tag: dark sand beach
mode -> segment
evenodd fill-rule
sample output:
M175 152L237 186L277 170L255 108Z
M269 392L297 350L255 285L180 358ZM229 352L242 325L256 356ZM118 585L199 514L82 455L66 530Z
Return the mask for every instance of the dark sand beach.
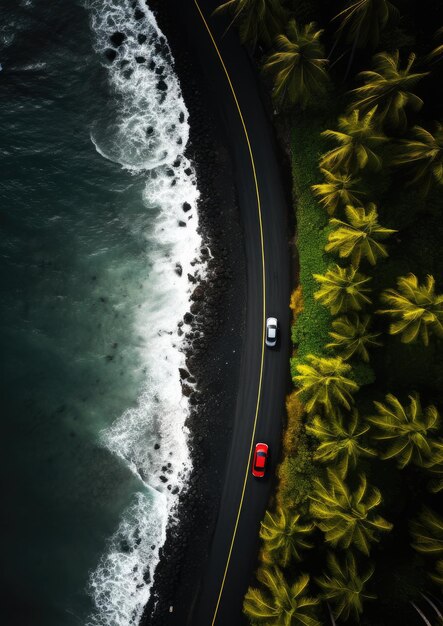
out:
M185 384L188 372L181 372L184 393L189 394L193 409L188 424L190 429L193 469L188 488L181 498L179 512L180 525L169 529L156 572L151 595L142 623L159 625L175 619L184 620L193 601L215 524L223 479L224 460L230 442L231 424L235 402L245 314L245 270L243 238L227 142L210 92L200 74L200 60L194 56L188 33L170 4L154 0L148 3L171 47L185 102L190 113L190 138L187 154L195 164L201 196L198 209L202 237L210 250L209 275L204 284L196 285L189 313L193 316L187 360L189 374L197 380L197 393ZM203 338L194 338L202 332Z

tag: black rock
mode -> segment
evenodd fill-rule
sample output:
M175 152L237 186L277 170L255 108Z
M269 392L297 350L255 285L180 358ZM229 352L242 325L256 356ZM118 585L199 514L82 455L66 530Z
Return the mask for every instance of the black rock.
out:
M164 483L166 483L168 480L168 478L162 475L160 475L160 480Z
M193 315L189 312L186 312L183 318L184 322L187 324L191 324L193 319Z
M195 277L191 274L189 272L187 276L189 281L190 282L194 284L196 283L196 281Z
M105 50L105 55L108 60L112 62L113 61L114 61L117 55L117 51L111 48L109 48Z
M180 377L183 381L184 380L190 377L190 373L184 368L179 368Z
M193 390L191 389L193 388L186 384L182 384L182 392L184 396L189 397L191 396Z
M139 20L144 18L145 17L145 13L139 9L136 9L134 13L134 16L136 20Z
M149 136L153 134L154 130L155 129L151 126L149 126L146 130L146 134Z
M196 301L203 300L204 298L204 288L200 285L198 285L194 290L192 294L191 295L191 300Z
M168 87L166 83L163 79L162 79L158 81L157 85L157 89L160 91L167 91Z
M143 575L143 579L146 584L149 584L151 582L151 578L150 574L149 569L146 569Z
M146 60L146 58L142 56L136 56L135 58L136 62L140 64L145 62Z
M184 112L180 112L179 117L179 122L182 123L184 122L185 118Z
M180 263L176 263L175 268L175 272L178 276L182 276L183 270L182 265Z
M111 43L116 47L118 47L124 42L126 38L126 34L116 31L118 32L113 33L113 34L110 38Z
M199 313L202 309L202 303L200 302L193 302L190 307L190 309L191 313L195 315ZM196 347L195 341L194 343L194 347Z
M188 202L184 202L182 206L183 206L183 210L184 212L188 212L192 208L190 204Z
M146 42L147 38L148 37L144 34L138 34L137 39L139 44L142 44Z
M157 444L154 444L154 449L157 450L160 448L160 444L159 443L155 443Z
M130 551L130 545L127 539L123 539L120 544L120 550L125 553L129 553Z
M186 222L185 222L181 220L178 223L179 227L186 227Z

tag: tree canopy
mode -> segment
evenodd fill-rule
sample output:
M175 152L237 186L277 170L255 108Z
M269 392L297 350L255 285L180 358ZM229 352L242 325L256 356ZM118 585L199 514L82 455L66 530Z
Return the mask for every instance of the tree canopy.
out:
M424 101L411 91L420 80L427 75L427 72L412 72L416 56L411 53L405 67L401 69L399 50L391 54L382 51L374 56L374 70L364 71L357 76L365 83L351 92L353 99L352 108L360 109L362 113L368 112L377 106L377 116L380 122L392 128L398 128L405 129L407 125L406 107L416 111L422 107Z
M379 311L379 313L388 315L395 319L390 325L390 333L394 335L400 334L402 343L410 343L420 337L425 346L429 345L429 338L433 334L441 338L443 337L443 295L435 294L435 278L428 274L424 283L419 285L417 276L411 273L406 276L399 277L397 281L397 289L388 289L383 292L380 299L390 307Z
M409 396L409 406L405 408L393 394L387 394L386 403L374 402L378 414L368 417L368 421L377 429L374 439L388 443L388 447L381 455L383 459L396 459L398 465L401 469L412 462L420 465L432 456L431 440L433 432L437 430L440 422L440 416L435 406L430 405L423 411L418 393Z
M299 388L298 393L306 398L305 405L308 413L320 407L329 414L335 414L338 405L349 409L353 401L353 395L359 388L356 382L346 376L351 370L351 366L347 364L340 358L324 358L308 355L308 363L297 365L298 375L294 376L294 381Z
M295 20L290 20L286 28L286 33L278 35L275 40L277 51L270 55L264 65L264 72L273 76L274 83L273 96L277 104L283 107L290 106L297 104L302 108L322 97L326 94L329 84L329 80L326 68L328 62L324 55L324 49L320 41L322 30L317 29L316 24L312 22L300 27Z

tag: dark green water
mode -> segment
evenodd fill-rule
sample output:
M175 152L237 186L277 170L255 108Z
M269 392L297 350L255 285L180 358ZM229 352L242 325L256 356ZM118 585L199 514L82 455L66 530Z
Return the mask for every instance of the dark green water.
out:
M146 202L146 175L141 169L130 172L99 154L90 138L98 127L105 144L111 145L115 128L110 124L117 106L103 58L95 49L90 9L73 0L42 1L0 0L2 23L0 27L0 162L0 273L2 293L0 302L1 392L2 564L0 586L3 595L1 623L7 626L65 626L77 624L135 625L142 600L130 580L112 596L112 574L102 559L102 602L113 605L122 593L129 605L116 612L104 614L88 584L103 555L114 551L113 562L118 571L119 558L132 558L129 568L146 566L139 562L150 545L149 519L157 491L148 486L152 457L143 465L132 439L118 458L118 445L104 447L102 432L133 407L140 411L140 392L146 389L146 374L152 354L150 344L137 330L141 310L155 311L155 281L147 280L155 258L171 258L172 242L166 251L153 240L153 226L161 208L159 201ZM141 433L144 438L140 449L151 448L158 437L150 422ZM136 525L145 514L145 526Z

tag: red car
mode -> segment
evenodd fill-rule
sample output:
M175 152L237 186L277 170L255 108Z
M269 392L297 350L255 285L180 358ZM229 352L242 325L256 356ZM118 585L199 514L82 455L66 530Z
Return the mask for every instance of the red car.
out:
M255 449L252 467L252 473L254 477L260 478L264 477L265 473L268 456L268 445L264 443L257 443Z

